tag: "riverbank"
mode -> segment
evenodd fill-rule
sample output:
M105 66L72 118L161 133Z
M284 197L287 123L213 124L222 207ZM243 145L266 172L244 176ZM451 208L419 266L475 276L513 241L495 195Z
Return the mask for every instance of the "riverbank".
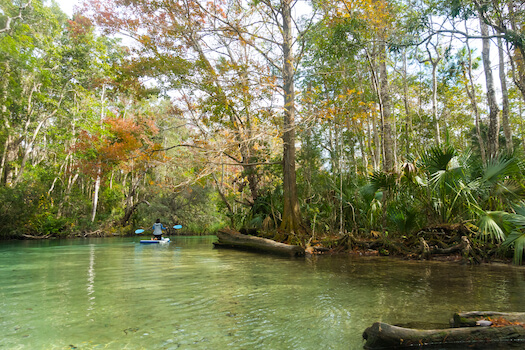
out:
M389 234L372 231L367 234L357 235L350 234L338 235L317 235L302 239L294 235L287 235L277 231L273 232L266 232L255 230L239 230L244 234L251 237L258 237L302 248L305 255L341 255L364 256L388 256L408 260L430 260L454 262L466 264L496 263L507 264L512 264L512 251L503 249L500 245L487 241L481 240L467 226L455 224L430 227L410 235ZM15 238L32 240L61 238L117 237L125 237L138 236L128 229L103 228L92 231L87 231L72 233L66 236L47 236L25 235ZM166 236L190 236L215 235L218 233L211 233L201 234L174 229L167 231ZM144 237L149 236L142 233Z
M307 239L301 239L293 235L286 235L280 232L262 232L254 230L241 230L241 232L252 236L260 237L282 243L300 246L305 249L305 255L337 255L374 256L389 256L409 260L431 260L457 262L468 264L495 263L512 264L512 250L503 248L500 244L480 239L469 227L459 224L450 224L425 228L414 234L408 235L391 235L372 231L367 235L357 236L352 234L336 235L321 235L313 236Z

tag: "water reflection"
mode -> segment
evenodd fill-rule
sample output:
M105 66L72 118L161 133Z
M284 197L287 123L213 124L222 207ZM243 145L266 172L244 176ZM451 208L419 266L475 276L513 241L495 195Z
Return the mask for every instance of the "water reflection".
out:
M359 349L363 343L361 336L364 329L376 321L427 328L446 326L453 312L474 310L525 311L525 269L504 266L471 266L422 261L404 261L388 258L318 257L302 259L291 259L237 251L212 249L213 237L175 237L169 245L142 246L133 239L105 239L70 241L59 244L22 243L0 247L0 324L5 331L0 343L0 348L45 349L64 349L71 345L84 349L98 348L117 349L183 348L188 349Z
M95 303L95 297L93 294L95 290L94 284L95 280L95 244L90 244L89 258L87 286L87 295L89 300L89 304L88 311L92 311L94 307ZM88 312L87 316L90 317L90 312Z

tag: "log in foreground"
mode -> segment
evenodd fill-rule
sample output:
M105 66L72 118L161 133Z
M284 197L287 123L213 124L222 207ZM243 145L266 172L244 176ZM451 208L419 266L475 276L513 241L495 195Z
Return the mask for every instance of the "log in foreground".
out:
M213 244L217 247L225 247L243 249L253 250L283 255L294 256L301 256L305 255L305 250L298 246L286 244L263 238L241 234L235 231L227 229L222 229L217 232L218 242Z
M364 349L398 349L411 348L415 346L420 347L446 349L471 348L472 347L479 349L494 349L503 345L505 348L513 344L517 346L525 346L525 328L521 325L512 325L501 327L470 327L428 330L420 330L395 326L379 322L378 321L364 331L363 337L366 341Z

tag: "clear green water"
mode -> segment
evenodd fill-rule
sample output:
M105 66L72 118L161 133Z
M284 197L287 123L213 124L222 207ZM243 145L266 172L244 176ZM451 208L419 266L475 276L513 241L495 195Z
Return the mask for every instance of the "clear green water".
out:
M525 269L503 266L468 266L431 262L410 262L384 258L323 257L300 259L291 259L246 252L213 249L214 237L173 237L169 246L141 245L132 237L82 240L0 243L0 348L5 349L354 349L362 349L362 331L376 321L420 327L445 327L453 312L477 310L510 311L525 311Z

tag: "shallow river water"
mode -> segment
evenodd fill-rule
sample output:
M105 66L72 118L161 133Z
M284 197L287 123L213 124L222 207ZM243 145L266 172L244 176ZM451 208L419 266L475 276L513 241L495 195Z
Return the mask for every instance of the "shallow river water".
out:
M423 328L445 327L454 312L480 310L503 311L525 311L525 269L503 266L464 266L447 263L397 260L389 258L366 258L346 257L288 258L213 248L214 236L202 237L173 237L170 245L140 245L137 237L34 242L30 241L0 243L0 349L363 349L362 331L376 321Z

